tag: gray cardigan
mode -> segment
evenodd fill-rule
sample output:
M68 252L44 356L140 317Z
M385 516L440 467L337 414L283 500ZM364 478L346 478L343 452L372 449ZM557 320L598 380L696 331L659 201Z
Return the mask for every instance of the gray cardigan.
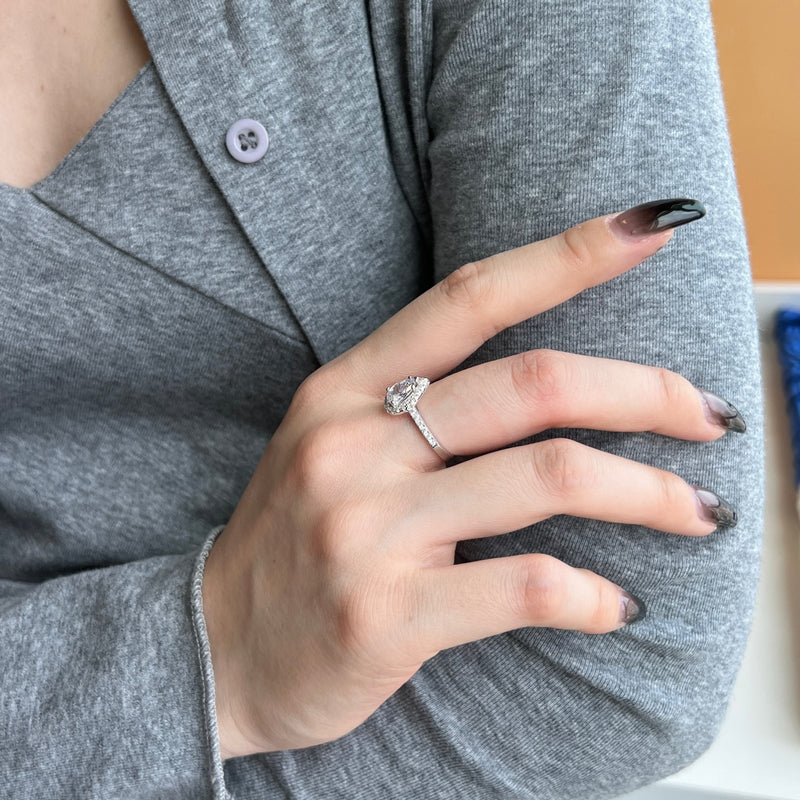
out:
M757 580L762 502L762 426L757 344L748 262L707 5L697 0L437 0L158 2L130 0L175 116L172 129L152 120L131 132L130 165L164 190L146 199L126 189L135 173L92 170L91 149L76 153L73 184L63 197L55 180L25 194L0 185L0 691L0 794L5 798L233 798L586 800L610 798L669 774L699 756L718 729L746 640ZM531 627L439 653L354 733L319 747L220 762L213 711L213 682L200 600L203 558L227 520L300 380L316 366L349 348L424 288L464 262L549 236L582 219L674 195L700 198L710 211L647 263L491 340L469 363L541 346L665 366L735 403L749 424L748 433L711 443L684 442L649 434L560 431L592 446L662 467L722 494L740 513L739 527L700 540L563 515L502 537L466 542L458 550L465 560L540 550L599 573L646 600L649 616L626 630L600 636ZM247 165L230 157L223 140L230 123L246 116L260 121L271 135L264 159Z

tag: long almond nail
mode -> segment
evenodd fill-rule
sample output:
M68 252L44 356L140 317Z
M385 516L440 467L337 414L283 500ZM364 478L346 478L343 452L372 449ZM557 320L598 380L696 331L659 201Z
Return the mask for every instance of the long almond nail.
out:
M703 389L697 390L701 397L706 418L715 425L739 433L744 433L746 429L746 423L737 409L731 403L719 396Z
M623 590L620 594L620 622L626 625L642 620L646 615L646 606L642 600Z
M728 503L711 490L693 485L697 501L698 514L703 521L711 522L719 526L729 528L736 527L738 520L738 514Z
M693 199L680 198L653 201L638 205L620 213L611 220L610 227L623 238L641 238L689 223L705 216L706 210L702 203Z

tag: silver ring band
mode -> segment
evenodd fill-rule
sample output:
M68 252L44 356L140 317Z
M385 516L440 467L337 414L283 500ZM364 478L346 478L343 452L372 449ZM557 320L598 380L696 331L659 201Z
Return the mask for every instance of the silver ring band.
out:
M427 425L416 407L419 399L430 384L430 379L422 377L409 376L387 388L384 404L384 408L389 414L396 415L404 413L408 413L426 440L436 453L446 462L454 457L447 449L441 446Z

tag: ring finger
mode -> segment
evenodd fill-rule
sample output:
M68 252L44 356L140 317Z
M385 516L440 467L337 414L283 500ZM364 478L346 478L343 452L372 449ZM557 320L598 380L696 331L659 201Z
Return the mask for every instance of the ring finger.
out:
M736 512L723 500L708 490L692 486L673 473L595 449L569 439L554 439L499 451L420 478L414 488L425 522L419 531L420 543L424 548L451 545L458 541L514 531L558 514L645 526L662 531L692 536L705 536L720 526L733 527L737 521Z

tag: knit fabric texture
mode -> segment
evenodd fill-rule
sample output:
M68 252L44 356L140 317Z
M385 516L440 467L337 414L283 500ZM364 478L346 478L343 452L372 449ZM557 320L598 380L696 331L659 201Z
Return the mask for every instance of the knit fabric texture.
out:
M702 754L718 731L746 643L758 577L763 493L761 388L751 280L707 3L696 0L402 0L182 3L130 0L153 57L54 172L28 190L0 185L0 747L0 794L7 799L353 800L607 800L673 773ZM638 527L559 515L524 530L460 544L464 561L540 551L611 579L647 602L647 619L609 635L530 627L440 652L350 735L316 747L221 761L215 720L213 673L202 607L203 566L300 382L315 368L354 345L429 285L464 263L550 236L588 218L669 196L699 198L709 211L641 266L492 338L466 364L542 347L663 366L734 403L748 422L748 432L701 444L645 433L552 429L529 441L566 436L596 448L662 468L719 493L739 511L739 527L695 539ZM260 120L271 138L264 158L250 165L234 160L224 146L225 131L240 117Z

